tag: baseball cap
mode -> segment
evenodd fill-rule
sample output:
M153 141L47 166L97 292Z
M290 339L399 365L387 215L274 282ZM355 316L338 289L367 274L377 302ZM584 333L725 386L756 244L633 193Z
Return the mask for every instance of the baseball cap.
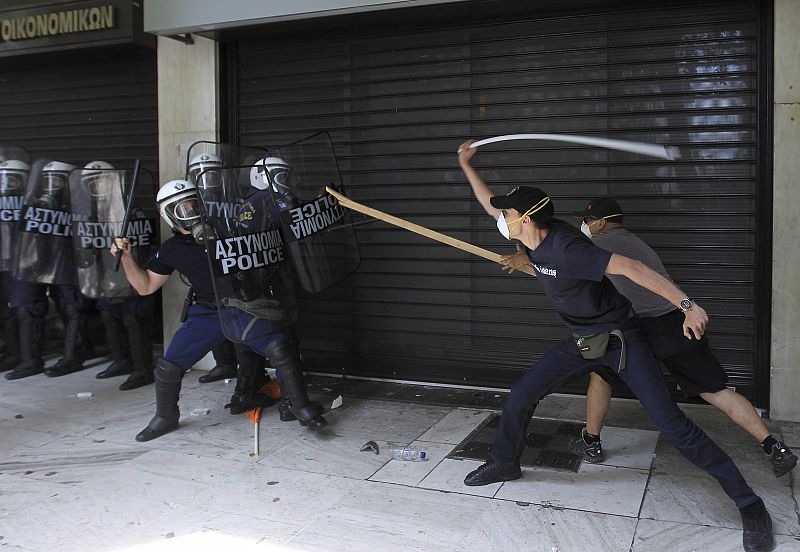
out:
M498 209L507 209L512 208L516 210L523 216L529 216L536 222L540 222L548 220L552 218L554 214L554 209L553 202L547 194L539 188L524 186L520 186L515 188L505 195L494 196L489 199L492 206Z
M590 201L584 210L573 212L573 216L581 219L586 218L603 219L601 218L614 219L609 222L623 223L623 210L617 201L610 197L598 197Z

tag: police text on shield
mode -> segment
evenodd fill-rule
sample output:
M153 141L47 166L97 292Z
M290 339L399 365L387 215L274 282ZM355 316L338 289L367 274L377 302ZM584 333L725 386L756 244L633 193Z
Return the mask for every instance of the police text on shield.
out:
M284 261L285 257L282 238L278 229L269 229L261 232L240 236L218 239L214 247L215 258L222 270L223 274L250 270L264 267Z

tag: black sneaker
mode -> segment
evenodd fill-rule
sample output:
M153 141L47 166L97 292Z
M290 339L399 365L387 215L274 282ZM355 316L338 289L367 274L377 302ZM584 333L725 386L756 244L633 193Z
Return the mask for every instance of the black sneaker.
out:
M601 442L599 439L595 442L589 443L585 440L586 430L583 429L580 437L578 437L569 442L568 448L570 452L582 456L583 460L590 463L598 463L604 461Z
M796 465L798 461L798 457L784 444L780 440L773 444L772 451L768 455L776 477L781 477L793 469Z
M765 552L771 550L773 545L772 522L763 502L760 498L756 502L740 509L743 526L743 547L746 552Z
M480 466L465 477L464 484L468 486L480 486L498 482L514 480L521 478L521 470L518 463L503 463L490 461Z

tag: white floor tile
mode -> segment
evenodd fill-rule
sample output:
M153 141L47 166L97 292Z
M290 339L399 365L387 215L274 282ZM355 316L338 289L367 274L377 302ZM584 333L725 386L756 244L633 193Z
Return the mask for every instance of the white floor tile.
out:
M484 421L492 412L484 410L457 408L438 421L427 431L418 438L421 441L440 443L458 444L464 439Z
M587 464L583 463L579 473L565 472L535 468L523 468L523 479L505 483L494 498L526 502L541 505L617 515L637 517L647 483L648 471Z
M590 550L594 552L616 552L629 549L638 520L631 518L530 505L526 506L507 501L493 501L466 537L454 550L466 552L541 552Z
M445 459L417 485L421 488L445 491L484 497L493 497L503 483L496 483L483 486L466 486L463 481L467 474L484 463L480 461L470 460Z
M369 478L370 481L375 481L413 486L417 485L434 469L438 466L453 449L455 445L418 441L410 444L417 449L426 451L427 460L418 462L408 461L389 460L382 468Z

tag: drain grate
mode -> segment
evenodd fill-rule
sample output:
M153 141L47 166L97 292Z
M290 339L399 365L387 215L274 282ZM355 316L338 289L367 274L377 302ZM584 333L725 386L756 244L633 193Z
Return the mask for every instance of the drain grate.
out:
M583 424L556 420L534 418L529 426L529 430L525 438L525 448L519 463L524 466L531 466L556 470L577 472L583 458L568 451L568 442L580 434ZM494 414L477 428L450 453L449 458L468 459L486 461L499 424L499 414Z

